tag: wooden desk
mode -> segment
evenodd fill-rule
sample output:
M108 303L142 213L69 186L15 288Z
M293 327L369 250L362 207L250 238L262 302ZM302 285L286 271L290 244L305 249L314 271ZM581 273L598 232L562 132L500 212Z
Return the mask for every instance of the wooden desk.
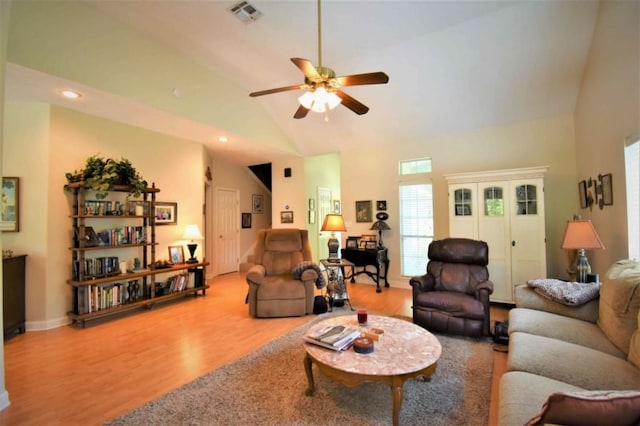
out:
M350 261L353 262L356 267L362 267L362 270L352 272L351 276L345 278L351 278L351 283L355 282L355 276L363 273L368 275L368 276L377 283L376 292L381 293L380 282L380 278L384 279L385 287L390 287L387 279L389 264L388 251L386 247L379 247L375 249L351 249L343 248L341 251L341 257ZM367 266L372 266L376 268L375 273L371 271L367 270ZM384 265L384 276L381 276L381 271Z

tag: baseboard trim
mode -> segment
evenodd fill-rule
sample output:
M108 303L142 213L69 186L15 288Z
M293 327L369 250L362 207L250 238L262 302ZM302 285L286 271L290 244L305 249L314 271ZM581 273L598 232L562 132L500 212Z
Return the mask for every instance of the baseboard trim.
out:
M40 331L52 329L60 327L65 326L71 323L70 318L66 317L62 317L56 319L44 321L29 321L25 323L26 331Z
M5 409L10 405L9 396L8 392L7 391L3 389L1 393L0 394L0 411L4 410Z

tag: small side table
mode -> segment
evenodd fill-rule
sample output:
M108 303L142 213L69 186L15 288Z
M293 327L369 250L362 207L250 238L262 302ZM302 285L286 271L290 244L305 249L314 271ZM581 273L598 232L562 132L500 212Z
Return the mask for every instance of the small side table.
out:
M321 259L320 261L327 271L328 281L329 283L333 282L337 290L334 296L334 300L341 300L348 304L351 310L355 311L350 301L349 295L346 287L345 278L346 276L344 268L350 266L352 275L353 275L355 264L345 259L336 259L335 261L331 261L328 259Z

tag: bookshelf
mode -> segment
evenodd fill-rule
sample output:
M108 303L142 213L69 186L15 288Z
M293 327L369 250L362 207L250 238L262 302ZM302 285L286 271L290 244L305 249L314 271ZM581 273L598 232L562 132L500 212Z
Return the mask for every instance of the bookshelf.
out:
M87 321L140 308L150 308L155 304L190 295L206 295L205 270L208 262L174 264L170 265L156 263L155 205L156 195L160 190L153 185L145 190L138 199L131 199L128 186L115 186L109 193L108 200L86 200L82 181L68 185L73 194L72 232L71 263L71 277L66 283L72 287L72 309L68 314L74 323L84 327ZM119 256L124 253L128 256L139 260L138 267L124 266Z

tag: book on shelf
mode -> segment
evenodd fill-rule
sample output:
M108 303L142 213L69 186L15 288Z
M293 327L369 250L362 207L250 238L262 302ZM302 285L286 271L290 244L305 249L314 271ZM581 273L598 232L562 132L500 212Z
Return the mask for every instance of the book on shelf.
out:
M327 325L304 336L303 341L314 344L337 351L348 349L356 338L360 337L361 333L359 329L351 327L347 327L340 325Z

